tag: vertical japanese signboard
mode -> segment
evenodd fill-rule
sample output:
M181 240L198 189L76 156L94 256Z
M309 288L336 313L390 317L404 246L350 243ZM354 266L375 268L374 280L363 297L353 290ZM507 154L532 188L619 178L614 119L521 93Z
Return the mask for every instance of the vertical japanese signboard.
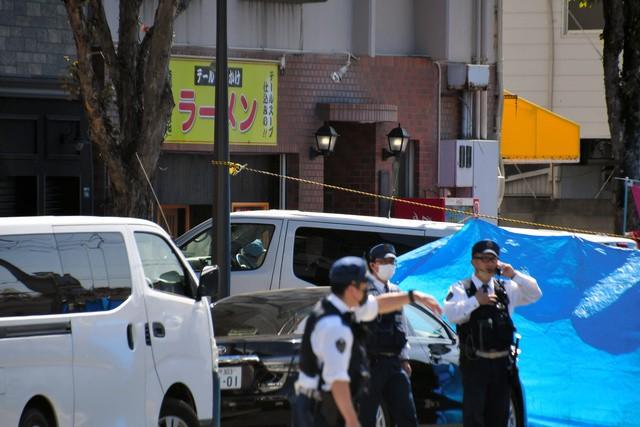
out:
M229 61L228 67L229 121L229 143L241 144L276 145L277 139L277 104L278 70L277 64L258 62ZM173 96L175 104L166 136L164 142L190 144L212 144L214 139L215 97L215 63L206 59L173 57L170 62Z

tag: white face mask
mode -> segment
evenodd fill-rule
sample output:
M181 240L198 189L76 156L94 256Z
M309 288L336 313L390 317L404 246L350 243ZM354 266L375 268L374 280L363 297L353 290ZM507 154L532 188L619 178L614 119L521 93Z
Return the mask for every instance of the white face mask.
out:
M382 265L378 265L378 269L377 276L384 282L388 281L394 274L395 272L395 265L391 264L380 264Z

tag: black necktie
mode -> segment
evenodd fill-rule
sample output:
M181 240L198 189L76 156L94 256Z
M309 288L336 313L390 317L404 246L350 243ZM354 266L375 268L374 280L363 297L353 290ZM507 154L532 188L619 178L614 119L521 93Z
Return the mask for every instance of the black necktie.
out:
M489 289L488 283L483 283L481 287L481 288L483 292L484 293L488 293Z

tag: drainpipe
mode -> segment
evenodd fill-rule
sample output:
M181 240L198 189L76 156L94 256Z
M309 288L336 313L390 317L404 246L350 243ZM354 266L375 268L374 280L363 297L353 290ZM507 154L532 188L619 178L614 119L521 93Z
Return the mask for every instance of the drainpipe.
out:
M480 138L487 141L488 132L487 130L488 126L488 89L480 91ZM487 64L487 53L485 33L488 27L487 25L486 10L486 3L484 0L480 0L481 4L480 8L481 12L480 23L481 21L481 41L480 60L482 64Z
M440 177L441 165L440 152L441 130L441 80L442 72L441 65L439 61L434 61L434 65L436 66L437 72L437 111L436 141L437 176Z
M550 29L549 38L550 42L549 57L549 66L548 71L549 73L547 89L548 91L548 109L552 111L554 110L554 85L555 63L555 34L554 21L553 0L548 0L549 18L549 25Z
M496 116L496 139L498 143L499 162L498 181L498 196L497 198L498 212L502 203L505 191L505 174L504 163L501 154L502 130L502 117L504 105L503 60L502 54L503 28L503 0L496 0L496 60L496 88L498 97L497 101Z
M484 48L484 15L483 17L484 4L484 0L475 0L475 40L474 63L481 64L485 61ZM474 124L473 131L473 139L481 139L482 137L481 131L483 126L482 117L483 119L482 106L482 91L477 90L473 92L473 120Z

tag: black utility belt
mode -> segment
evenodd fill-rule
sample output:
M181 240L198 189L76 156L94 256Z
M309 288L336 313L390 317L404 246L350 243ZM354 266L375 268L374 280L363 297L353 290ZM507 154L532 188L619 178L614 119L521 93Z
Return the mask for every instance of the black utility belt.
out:
M389 352L389 353L385 352L383 353L369 354L368 356L371 363L375 363L376 361L383 360L398 359L400 356L400 354L394 353Z

